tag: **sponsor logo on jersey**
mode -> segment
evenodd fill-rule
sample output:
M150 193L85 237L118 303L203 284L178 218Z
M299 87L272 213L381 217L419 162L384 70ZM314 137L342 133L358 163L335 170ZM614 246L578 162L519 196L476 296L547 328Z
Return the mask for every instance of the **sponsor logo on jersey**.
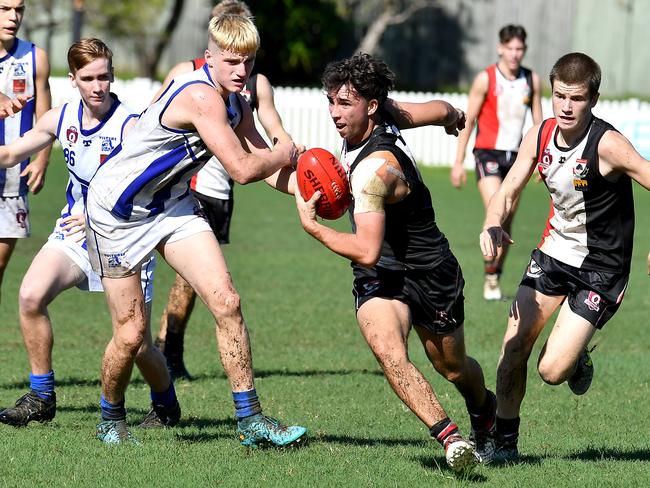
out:
M542 276L543 272L543 271L535 261L531 259L531 260L527 268L526 274L528 277L536 279Z
M77 142L78 138L78 131L76 127L72 126L71 126L67 129L66 133L66 137L67 141L71 144L75 144Z
M122 260L124 257L125 253L123 252L121 253L104 254L108 267L113 267L111 268L120 267L122 264Z
M14 94L26 93L26 79L24 78L15 78L13 79L12 90Z
M585 159L577 159L575 165L573 169L573 173L575 177L573 180L573 186L576 191L584 191L588 189L588 181L585 179L589 171L587 164L588 161Z
M596 292L590 291L588 296L584 301L584 302L590 310L595 311L599 311L600 309L601 296L597 293Z

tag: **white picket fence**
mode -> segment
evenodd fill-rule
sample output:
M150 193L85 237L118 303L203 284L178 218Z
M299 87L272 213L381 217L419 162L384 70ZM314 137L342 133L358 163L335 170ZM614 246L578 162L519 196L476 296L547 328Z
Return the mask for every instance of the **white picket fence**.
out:
M341 141L328 114L327 100L322 91L315 88L289 88L277 87L275 91L275 102L285 127L295 140L309 147L323 147L335 153L340 151ZM595 114L611 123L625 135L646 158L650 158L650 104L634 99L619 101L600 101L594 109ZM454 162L456 150L456 138L447 135L441 127L427 127L403 131L403 136L420 164L436 166L448 166ZM116 80L112 88L122 101L137 111L144 110L160 86L159 82L141 78L130 80ZM392 92L391 97L397 100L415 102L433 99L442 99L464 110L467 106L467 94L418 93L408 92ZM78 96L76 90L72 88L67 78L50 78L54 107ZM550 100L543 99L543 117L550 117L552 113ZM466 166L473 167L472 152L468 150L465 161ZM532 121L528 120L526 125L530 126ZM469 149L473 145L470 139Z

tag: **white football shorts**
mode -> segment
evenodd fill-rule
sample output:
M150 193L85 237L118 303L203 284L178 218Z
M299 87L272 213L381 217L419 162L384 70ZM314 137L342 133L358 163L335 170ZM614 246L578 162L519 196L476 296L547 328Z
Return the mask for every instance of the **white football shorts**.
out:
M15 197L0 197L0 238L25 238L30 236L29 209L27 200L27 196L19 196Z

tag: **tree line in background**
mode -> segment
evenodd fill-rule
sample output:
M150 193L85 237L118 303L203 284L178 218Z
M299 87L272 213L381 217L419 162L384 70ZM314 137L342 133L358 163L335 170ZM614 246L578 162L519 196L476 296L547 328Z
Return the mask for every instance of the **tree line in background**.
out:
M437 7L437 0L248 0L247 3L253 12L262 37L262 45L256 61L257 69L265 73L278 85L314 85L328 62L360 51L383 55L382 40L393 38L395 30L407 30L412 34L421 28L413 28L413 22L430 23L433 31L436 23L427 21L426 13L434 18L443 11ZM121 0L117 1L95 0L67 0L68 8L59 0L30 0L24 28L28 38L36 31L45 31L45 50L50 51L52 36L59 30L72 32L71 39L89 31L105 33L108 39L124 40L133 46L133 52L138 60L138 75L153 78L165 77L160 68L161 58L179 24L179 19L190 2L183 0ZM402 87L417 88L418 83L409 83L408 68L411 57L396 56L397 72L406 70ZM206 8L217 2L205 0ZM444 80L442 84L452 84L453 80ZM437 83L427 82L428 88Z

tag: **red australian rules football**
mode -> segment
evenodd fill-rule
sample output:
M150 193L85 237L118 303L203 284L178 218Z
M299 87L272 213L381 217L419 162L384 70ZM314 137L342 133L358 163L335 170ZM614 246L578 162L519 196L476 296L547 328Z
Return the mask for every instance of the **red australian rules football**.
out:
M321 196L316 205L316 212L320 217L330 220L338 219L345 213L351 203L351 196L348 179L345 170L335 156L325 149L313 148L306 151L299 157L296 169L297 182L300 193L304 200L309 200L316 191L320 191Z

